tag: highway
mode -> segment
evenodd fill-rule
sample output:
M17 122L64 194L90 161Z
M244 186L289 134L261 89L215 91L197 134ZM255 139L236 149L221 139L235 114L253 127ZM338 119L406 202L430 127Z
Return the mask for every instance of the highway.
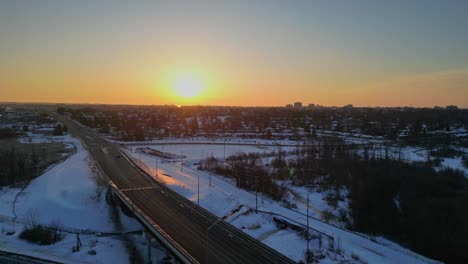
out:
M271 248L220 219L211 213L173 191L161 183L148 179L122 156L119 147L105 140L93 130L78 124L64 116L54 115L57 119L68 127L70 133L81 140L87 148L95 162L99 164L106 176L111 179L118 189L123 190L133 204L147 215L175 241L199 263L294 263L293 261Z

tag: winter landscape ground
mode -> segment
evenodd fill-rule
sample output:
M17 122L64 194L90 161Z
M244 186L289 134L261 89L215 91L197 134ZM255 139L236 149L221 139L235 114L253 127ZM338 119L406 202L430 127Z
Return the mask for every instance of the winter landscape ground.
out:
M273 220L273 216L305 227L307 223L306 206L307 192L310 196L310 203L309 207L310 215L314 217L309 219L309 225L314 236L310 243L310 247L316 255L322 254L324 258L319 263L327 263L345 262L356 263L437 263L381 237L373 237L345 230L336 225L331 225L320 221L321 213L326 210L338 210L342 208L347 209L346 201L339 205L338 209L331 208L325 201L326 192L319 192L302 187L294 187L289 182L284 182L290 190L289 199L298 206L293 209L274 201L267 197L260 195L258 199L258 209L259 213L255 213L256 198L255 193L237 188L232 180L196 169L201 159L211 156L222 158L238 152L250 153L255 152L269 152L277 149L276 142L270 146L258 146L259 141L243 142L244 145L225 145L214 142L197 144L181 144L185 140L179 140L178 144L125 145L124 152L138 165L142 168L156 180L162 182L185 197L207 209L219 217L296 261L303 261L306 250L306 240L299 232L289 229L280 229ZM183 159L164 159L144 153L144 147L164 152L182 155ZM408 148L404 150L407 156L416 159L420 156L415 149ZM334 237L336 250L332 250L328 242L328 237ZM295 148L287 145L281 149ZM318 242L321 235L323 242Z
M260 193L257 201L255 192L237 188L234 180L198 169L201 160L211 157L222 159L236 153L270 153L278 150L293 151L297 146L297 142L235 139L226 140L192 139L167 140L148 143L114 143L121 145L123 151L135 164L143 169L156 180L165 184L180 194L215 214L223 221L229 222L243 231L296 261L304 261L307 242L302 232L288 228L281 228L274 219L281 219L303 228L307 227L307 212L309 217L309 226L312 237L309 246L316 256L321 256L320 263L347 262L352 263L437 263L381 237L370 236L346 230L340 222L325 223L322 213L327 210L337 214L339 210L348 210L348 201L340 202L338 207L331 207L326 201L327 191L295 186L290 181L278 181L288 189L287 199L290 205L272 199ZM79 140L69 135L54 137L30 133L18 140L23 143L61 142L74 151L63 162L51 166L44 174L30 182L25 188L3 187L0 192L1 203L0 208L0 246L2 250L27 252L49 258L58 258L62 261L93 263L128 263L131 254L130 243L144 247L144 239L141 235L141 226L132 218L127 216L118 208L112 208L106 200L106 186L100 182L89 154ZM34 222L46 226L59 225L64 232L64 239L54 245L40 246L26 242L18 238L23 229ZM403 152L406 158L416 161L425 160L426 152L416 148L406 147ZM461 159L445 158L440 165L466 171ZM72 248L76 243L76 233L80 233L80 238L83 246L81 251L73 253ZM163 158L148 154L147 149L169 154L176 158ZM152 254L161 260L165 255L165 251L155 246ZM309 213L307 209L307 195L309 195ZM264 158L264 162L270 162L269 158ZM120 225L115 224L116 216ZM259 207L256 213L256 201Z
M31 181L24 189L18 188L3 187L0 191L0 251L16 252L69 263L129 263L133 252L129 245L135 245L141 253L145 247L140 224L132 218L127 216L117 207L111 206L106 200L107 187L97 177L93 163L88 153L79 140L69 135L58 137L47 137L29 134L29 137L21 138L21 142L58 141L63 142L76 150L65 161L52 166L42 175ZM18 238L24 228L33 224L39 224L45 226L59 226L64 236L62 240L52 245L36 245ZM160 260L165 257L165 252L155 247L152 252L156 260ZM72 248L77 244L77 232L82 244L81 252L72 252Z

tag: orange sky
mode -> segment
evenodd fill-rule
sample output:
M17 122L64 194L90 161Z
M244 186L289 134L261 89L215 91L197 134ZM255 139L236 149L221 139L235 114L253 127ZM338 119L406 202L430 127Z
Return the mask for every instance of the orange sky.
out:
M15 5L7 3L0 4L0 101L127 104L142 104L278 106L296 101L326 105L393 106L427 106L456 104L468 108L468 37L463 26L468 20L459 7L449 5L432 9L429 5L414 3L400 10L398 6L392 6L394 13L388 13L388 8L369 5L357 6L350 4L324 6L306 1L278 4L260 2L244 3L217 3L201 1L197 3L183 4L176 1L163 4L156 1L137 5L100 3L87 4L69 3ZM194 98L184 98L174 90L174 82L187 72L199 79L203 87L202 91ZM430 18L434 14L448 13L443 22Z

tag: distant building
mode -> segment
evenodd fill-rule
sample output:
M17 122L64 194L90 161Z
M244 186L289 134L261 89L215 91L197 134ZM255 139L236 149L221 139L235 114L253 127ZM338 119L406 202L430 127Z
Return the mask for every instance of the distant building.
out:
M307 106L309 108L315 108L316 106L316 105L312 103Z
M434 108L432 109L438 110L442 110L445 108L438 106L434 106Z
M12 108L8 107L9 108L6 108L4 112L4 116L7 118L13 118L30 117L36 117L40 115L36 112L28 110L16 110Z
M353 105L352 104L348 104L344 106L342 107L344 108L353 108Z
M446 106L446 110L458 110L458 107L454 105L448 105L450 106Z
M292 104L288 104L284 107L288 108L292 108L294 106Z
M295 102L294 104L294 108L302 108L302 102Z

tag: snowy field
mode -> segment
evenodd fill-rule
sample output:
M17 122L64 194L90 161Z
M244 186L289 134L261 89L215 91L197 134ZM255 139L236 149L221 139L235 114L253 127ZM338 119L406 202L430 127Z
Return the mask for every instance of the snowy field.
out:
M457 157L459 158L444 158L441 164L441 167L444 168L450 168L459 170L464 172L466 178L467 177L468 179L468 168L464 166L463 161L461 157Z
M163 152L171 153L177 155L185 156L185 161L194 160L199 161L200 159L204 159L212 156L223 159L232 155L240 152L249 153L270 153L276 151L279 149L277 146L269 146L241 145L222 145L206 144L208 145L200 144L174 144L172 145L159 145L137 146L127 146L126 148L129 150L135 151L137 148L146 147ZM284 151L291 151L295 149L295 147L289 147L288 146L279 148Z
M281 215L283 219L296 224L305 226L307 221L305 200L308 190L300 187L294 189L297 208L292 210L266 197L259 195L258 206L259 214L255 213L256 198L255 193L237 188L232 180L197 170L194 164L201 158L212 154L218 158L224 158L224 146L207 145L166 145L163 151L162 146L142 145L137 147L150 147L158 150L179 155L183 153L187 158L182 166L181 161L170 161L155 157L130 151L130 148L123 150L139 164L140 157L142 168L159 181L163 182L173 190L210 211L221 218L294 260L299 261L304 260L306 249L306 241L303 236L290 229L281 230L277 228L271 213ZM350 263L435 263L435 262L382 238L378 238L371 241L367 236L350 232L315 219L310 218L310 226L315 234L319 232L324 234L321 246L318 237L312 239L310 246L315 255L323 254L323 258L320 263L334 263L342 261ZM310 190L310 215L319 217L322 210L327 208L323 200L323 195ZM254 146L229 146L226 151L226 156L240 151L249 152L263 152L265 149L259 149ZM331 250L327 236L333 237L335 250ZM274 146L272 149L267 148L267 153L275 150ZM196 193L199 185L200 191L200 196ZM339 206L348 206L344 204Z
M192 143L203 144L247 144L254 145L258 144L263 145L285 145L294 146L306 143L311 141L299 141L286 138L284 139L269 139L253 138L251 139L240 137L241 133L236 134L238 135L226 135L226 137L175 137L167 137L163 139L155 139L143 142L139 141L127 141L123 142L108 138L108 140L124 144L159 144L163 143L170 144L177 144L181 143L188 144ZM325 136L337 136L345 140L350 143L378 143L385 142L384 138L379 136L372 136L356 133L339 132L327 130L322 130L318 129L316 133L318 137Z
M37 133L30 132L26 132L25 135L19 138L18 139L19 142L24 144L28 144L28 143L32 144L43 143L54 143L59 142L70 143L70 144L73 142L70 142L68 136L64 135L65 136L55 136Z
M0 191L0 250L9 250L41 254L52 256L75 263L129 263L129 256L126 243L119 233L142 230L138 222L118 211L122 227L117 230L111 218L112 211L105 199L105 189L96 185L95 177L89 155L78 139L67 135L52 139L37 137L27 142L50 142L50 140L59 141L75 146L77 151L63 162L51 167L42 175L32 181L24 190L4 187ZM29 223L32 218L37 223L47 226L57 223L71 233L65 233L64 239L53 245L41 246L27 242L18 238L25 225ZM83 246L80 252L72 253L72 248L76 243L76 235L72 232L81 232L80 238ZM154 249L154 256L164 256L158 249ZM139 243L144 240L138 235L133 235L135 240ZM95 256L87 253L91 250L96 250ZM104 236L101 233L116 233Z

